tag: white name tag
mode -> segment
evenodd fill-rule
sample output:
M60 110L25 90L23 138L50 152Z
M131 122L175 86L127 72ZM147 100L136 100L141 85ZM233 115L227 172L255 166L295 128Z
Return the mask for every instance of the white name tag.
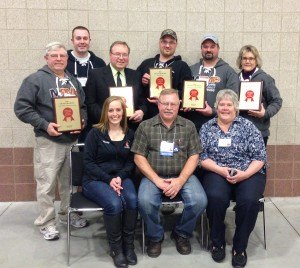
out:
M221 147L230 147L231 145L231 138L226 138L228 139L225 138L223 139L219 139L219 141L218 146Z
M163 156L173 156L174 148L174 142L172 142L162 141L160 145L160 155Z
M80 83L82 87L85 87L87 80L87 78L85 77L79 77L77 78Z

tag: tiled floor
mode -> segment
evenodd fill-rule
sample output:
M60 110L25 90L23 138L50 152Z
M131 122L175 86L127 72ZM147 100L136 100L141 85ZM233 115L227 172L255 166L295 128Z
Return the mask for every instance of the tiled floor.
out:
M56 241L45 241L42 237L37 228L33 226L33 221L37 215L36 202L21 202L19 203L0 203L0 267L9 267L38 268L49 267L53 268L66 267L66 227L58 225L62 237ZM262 213L260 213L256 226L250 238L248 249L248 262L247 267L260 268L266 267L275 268L287 267L292 268L300 267L300 197L294 198L274 198L266 199L267 250L263 249ZM139 241L141 236L140 227L137 231L136 250L138 257L138 263L135 267L168 267L172 268L183 267L231 267L231 260L230 255L232 234L234 230L234 213L229 208L226 219L227 225L227 237L226 260L221 264L217 264L212 261L210 253L202 249L198 241L199 233L195 230L195 236L191 239L193 250L189 256L183 256L177 253L173 242L169 237L171 228L170 223L175 219L169 218L165 221L167 230L163 244L163 251L161 256L155 259L142 255ZM88 215L92 224L87 228L73 232L76 237L72 236L71 247L71 267L83 267L88 268L99 267L106 268L113 267L112 261L108 254L108 248L102 218L99 214Z

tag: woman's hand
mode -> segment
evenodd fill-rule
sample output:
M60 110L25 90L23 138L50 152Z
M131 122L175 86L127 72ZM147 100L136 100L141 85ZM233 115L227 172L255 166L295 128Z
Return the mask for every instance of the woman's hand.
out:
M234 169L233 174L235 175L230 175L230 171L229 174L226 178L227 181L232 184L235 184L248 178L247 175L248 174L244 171L236 169Z
M121 186L121 182L122 182L120 177L115 177L117 178L113 178L110 182L110 186L118 195L119 197L121 194L121 190L124 188Z

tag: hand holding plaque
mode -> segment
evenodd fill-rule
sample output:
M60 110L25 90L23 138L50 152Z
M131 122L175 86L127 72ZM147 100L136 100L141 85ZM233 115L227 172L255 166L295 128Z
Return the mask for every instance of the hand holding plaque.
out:
M150 98L156 97L157 98L159 97L160 93L163 89L167 89L172 88L172 68L150 68Z
M80 110L79 101L78 97L62 97L60 98L53 98L53 104L55 116L55 123L59 125L61 127L58 127L57 131L60 132L65 132L80 131L82 128L82 124Z
M203 109L205 106L205 94L206 82L204 81L197 81L191 80L193 81L184 81L183 102L182 108Z

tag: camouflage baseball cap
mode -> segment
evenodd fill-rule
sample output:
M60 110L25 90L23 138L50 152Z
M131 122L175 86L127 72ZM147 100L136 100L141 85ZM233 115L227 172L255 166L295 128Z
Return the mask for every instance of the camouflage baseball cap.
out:
M160 39L164 38L166 36L170 36L176 40L177 42L177 36L176 32L170 29L168 29L164 30L161 34L161 35Z

